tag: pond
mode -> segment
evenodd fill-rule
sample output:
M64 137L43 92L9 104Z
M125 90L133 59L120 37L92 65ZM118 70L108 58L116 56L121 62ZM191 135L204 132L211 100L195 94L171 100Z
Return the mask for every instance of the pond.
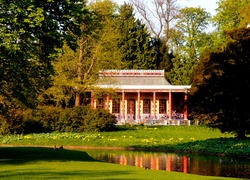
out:
M250 179L250 158L229 157L221 156L222 157L216 156L194 155L186 155L170 153L158 152L131 151L109 150L87 150L86 152L92 157L98 160L111 163L116 163L118 164L135 166L151 170L156 170L173 171L194 174L209 176L231 177L240 178L245 178Z

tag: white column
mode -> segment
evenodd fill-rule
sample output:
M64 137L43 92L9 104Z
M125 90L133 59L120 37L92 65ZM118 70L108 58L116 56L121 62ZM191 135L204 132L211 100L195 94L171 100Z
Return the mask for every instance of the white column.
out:
M172 93L173 92L169 91L169 118L171 121L172 117Z
M126 92L122 91L122 110L121 115L122 113L122 119L125 119L125 93Z
M137 106L138 104L137 109L137 120L141 119L140 118L140 91L138 91L138 100L137 98L138 103Z

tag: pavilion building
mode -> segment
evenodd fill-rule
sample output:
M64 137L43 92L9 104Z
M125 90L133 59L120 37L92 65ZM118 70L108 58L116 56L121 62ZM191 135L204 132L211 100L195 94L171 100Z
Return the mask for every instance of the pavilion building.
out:
M95 86L102 89L110 88L114 89L117 95L116 98L111 98L108 93L102 97L95 98L92 91L91 104L93 108L105 108L117 116L118 124L132 123L133 124L156 124L167 125L174 124L178 125L183 124L190 124L188 117L188 109L184 102L187 100L187 93L190 87L187 85L172 85L164 78L164 70L104 70L99 72L99 78Z

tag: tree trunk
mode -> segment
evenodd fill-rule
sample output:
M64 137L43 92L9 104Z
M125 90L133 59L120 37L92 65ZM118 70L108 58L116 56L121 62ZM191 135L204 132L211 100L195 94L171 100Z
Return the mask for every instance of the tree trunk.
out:
M84 39L83 34L80 38L79 43L79 56L78 60L77 73L79 83L82 83L82 66L83 50L83 37ZM76 86L75 102L75 106L80 106L81 104L81 98L79 89Z

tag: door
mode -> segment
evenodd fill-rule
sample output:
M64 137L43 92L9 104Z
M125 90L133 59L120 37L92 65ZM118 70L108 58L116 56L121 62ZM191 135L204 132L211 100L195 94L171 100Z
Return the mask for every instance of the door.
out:
M135 111L135 100L134 99L130 99L128 100L127 109L127 119L130 120L135 120L135 114L136 116Z

